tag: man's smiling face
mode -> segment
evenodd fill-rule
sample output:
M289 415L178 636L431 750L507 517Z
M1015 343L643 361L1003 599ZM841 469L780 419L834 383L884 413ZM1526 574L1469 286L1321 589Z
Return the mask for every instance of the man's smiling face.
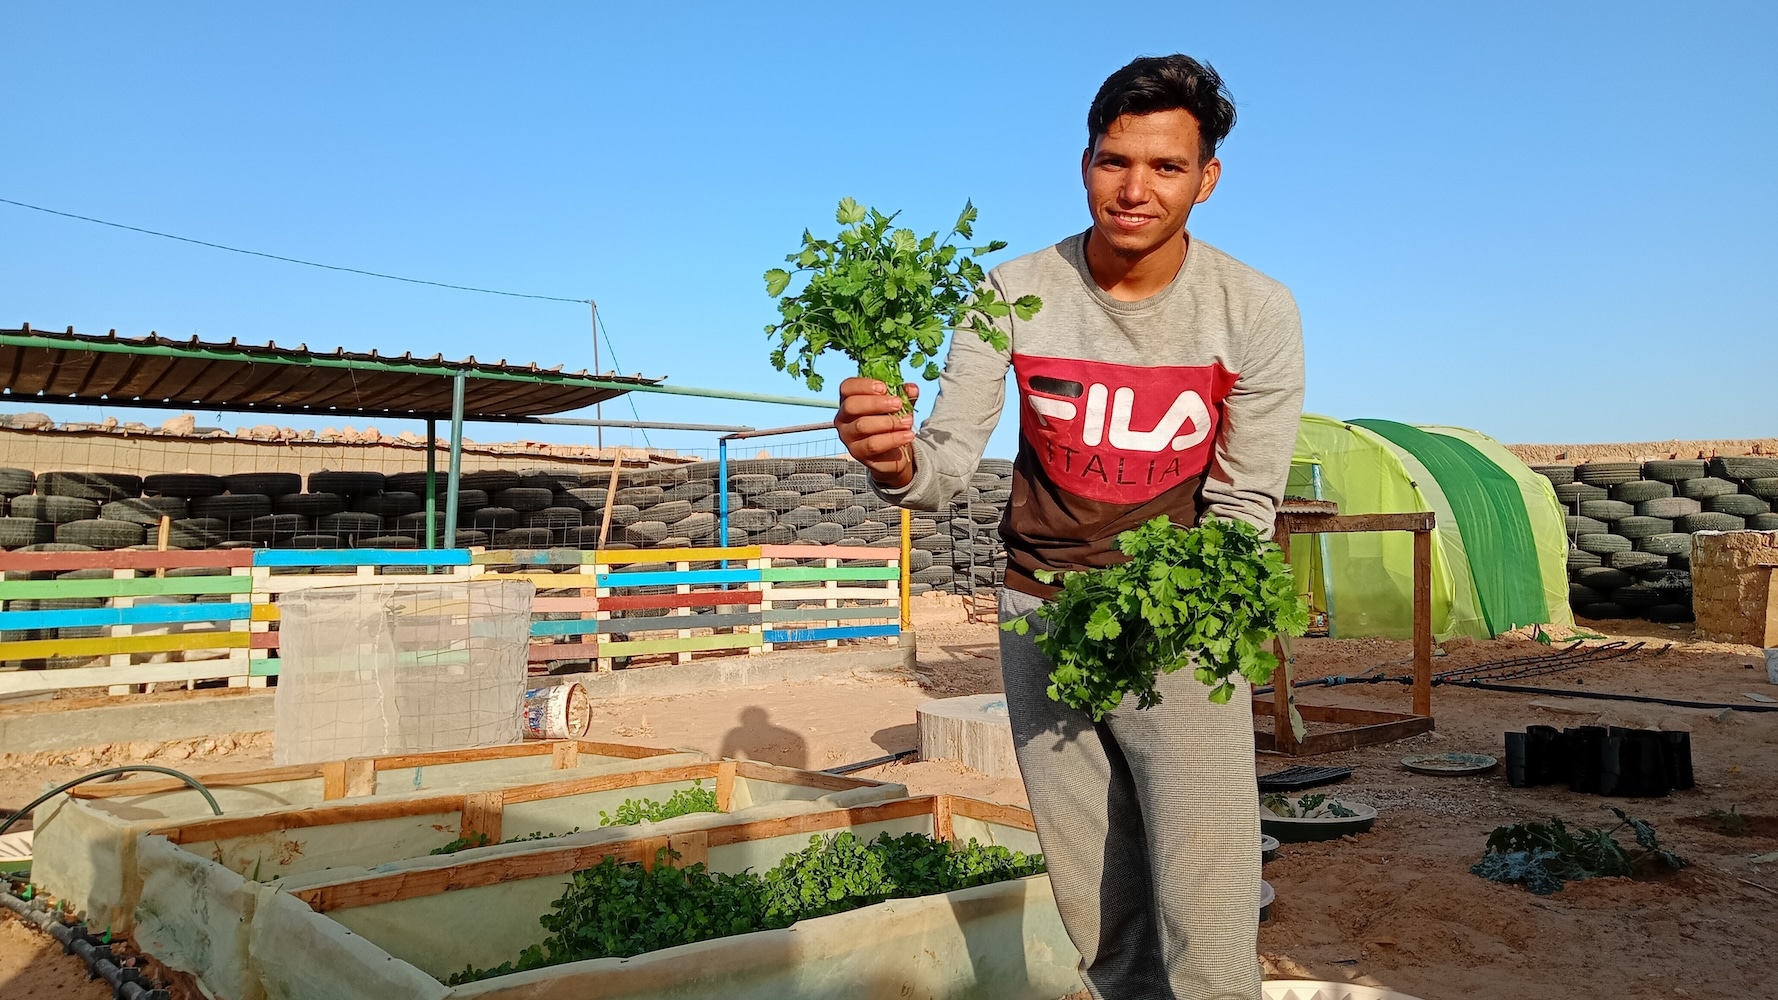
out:
M1210 198L1220 174L1220 161L1201 157L1199 122L1189 111L1175 109L1142 115L1125 115L1117 118L1092 147L1083 153L1082 174L1096 237L1118 257L1141 258L1181 236L1193 206Z

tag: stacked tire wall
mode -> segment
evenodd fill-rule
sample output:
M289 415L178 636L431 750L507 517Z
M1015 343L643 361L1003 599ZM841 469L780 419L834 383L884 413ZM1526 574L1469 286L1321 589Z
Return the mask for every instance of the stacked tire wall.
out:
M424 548L429 530L442 543L443 495L429 525L425 509L425 474L318 471L304 477L291 473L129 475L0 469L0 549L42 551L156 548L162 517L170 519L169 549L256 548ZM572 548L660 549L718 545L720 504L716 462L623 471L612 495L609 474L556 469L464 472L459 497L458 545L501 549ZM729 462L729 544L828 544L898 548L900 511L874 496L863 467L847 458L743 459ZM1006 562L997 524L1010 493L1011 461L987 458L962 494L944 512L913 517L912 590L956 592L1000 583ZM609 539L599 537L607 506L610 510Z
M1692 621L1691 536L1698 531L1778 530L1778 458L1726 456L1708 460L1669 460L1532 466L1550 481L1568 513L1570 603L1575 615L1596 620L1643 618L1657 622L1674 623Z

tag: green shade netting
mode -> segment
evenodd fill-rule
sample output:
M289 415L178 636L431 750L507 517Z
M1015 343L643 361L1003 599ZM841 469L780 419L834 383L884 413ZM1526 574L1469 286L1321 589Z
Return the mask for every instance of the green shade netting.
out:
M1352 424L1373 431L1410 454L1429 469L1453 508L1485 619L1492 635L1549 619L1532 531L1518 483L1471 445L1452 437L1431 433L1409 425L1385 420L1354 420Z
M1447 485L1417 453L1368 427L1310 414L1302 419L1287 492L1292 496L1319 497L1337 502L1344 514L1433 512L1437 520L1432 549L1434 634L1441 640L1455 636L1490 637L1505 627L1534 623L1573 624L1567 605L1565 513L1547 482L1490 437L1467 429L1383 424L1433 457L1453 485ZM1407 638L1412 624L1412 535L1405 533L1366 533L1295 537L1290 562L1314 607L1328 611L1333 636ZM1502 553L1497 525L1504 520L1517 522L1516 541ZM1481 590L1491 586L1496 616L1485 613ZM1478 551L1466 544L1467 537L1480 538ZM1502 587L1514 596L1500 597Z
M1453 516L1434 478L1407 455L1415 470L1404 468L1404 458L1380 435L1325 417L1305 413L1300 424L1288 492L1292 496L1315 496L1336 502L1343 514L1434 512L1439 522L1432 551L1433 631L1440 640L1456 635L1488 637ZM1302 590L1310 595L1313 606L1327 611L1334 636L1411 637L1413 535L1404 531L1295 536L1292 541L1291 560ZM1321 468L1319 493L1314 482L1314 468Z
M1514 480L1519 489L1530 526L1548 616L1539 623L1572 627L1573 620L1568 597L1569 584L1567 562L1568 539L1565 507L1559 501L1549 480L1534 471L1495 439L1471 429L1418 424L1422 430L1463 441L1473 447Z

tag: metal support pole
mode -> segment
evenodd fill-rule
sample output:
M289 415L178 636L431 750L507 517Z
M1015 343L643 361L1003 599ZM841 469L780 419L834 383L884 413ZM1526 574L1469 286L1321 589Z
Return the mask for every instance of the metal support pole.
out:
M728 443L726 438L718 438L718 473L719 545L725 548L729 546L728 464ZM727 568L726 559L722 567Z
M594 364L594 376L601 374L597 309L596 304L593 300L588 300L592 325ZM598 449L603 450L603 444L602 425L596 429L596 445ZM595 406L595 418L602 420L602 402L597 402Z
M437 491L436 486L436 418L428 417L425 422L426 430L425 455L426 459L425 524L425 548L432 549L437 547L436 534Z
M1320 533L1317 537L1318 551L1323 598L1327 615L1327 638L1337 638L1335 600L1331 562L1331 537L1329 533ZM1325 500L1324 491L1323 469L1319 461L1311 464L1312 486L1312 497L1317 500Z
M911 526L912 512L906 508L901 508L900 533L900 628L905 631L912 628L910 599L911 585L910 563L911 559Z
M448 495L446 510L444 545L448 548L455 548L459 511L463 417L466 379L461 372L453 376L452 408L449 447Z

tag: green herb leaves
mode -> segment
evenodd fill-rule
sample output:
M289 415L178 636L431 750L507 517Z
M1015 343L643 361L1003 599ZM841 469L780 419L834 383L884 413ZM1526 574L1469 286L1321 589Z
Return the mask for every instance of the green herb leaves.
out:
M1033 613L1048 625L1033 640L1054 662L1048 694L1054 700L1089 713L1096 722L1118 707L1126 694L1135 693L1139 709L1160 703L1156 677L1195 662L1194 676L1210 688L1209 700L1225 704L1233 694L1236 676L1260 685L1270 679L1277 661L1264 645L1277 635L1301 635L1307 628L1308 612L1281 549L1244 522L1218 519L1184 530L1161 516L1119 536L1117 545L1129 560L1109 568L1063 574L1061 592ZM1032 623L1021 617L1001 627L1027 635Z
M986 273L975 257L1005 249L1003 240L972 247L955 245L952 238L972 239L977 210L969 203L942 241L936 232L921 239L912 229L892 227L897 214L885 215L845 197L834 216L842 228L834 240L817 239L805 229L802 249L785 257L792 269L774 268L764 273L767 294L778 298L779 322L764 329L777 343L771 353L772 364L820 392L824 380L815 370L816 359L827 350L839 350L857 363L859 374L883 381L896 395L903 395L903 363L908 361L925 381L939 377L938 355L947 330L970 331L1002 351L1009 339L993 321L1012 315L1027 321L1042 307L1040 298L1028 294L1008 303L983 283ZM807 274L806 285L795 295L784 294L798 274Z
M715 791L704 788L699 779L692 787L676 790L665 804L649 799L627 799L611 814L601 811L600 827L616 825L634 825L643 822L658 822L681 815L719 811Z
M848 831L830 837L812 837L808 848L789 856L763 875L745 871L733 875L708 872L702 863L676 868L667 862L677 856L662 848L653 868L618 862L609 855L595 867L575 873L570 886L540 921L550 936L514 961L489 970L468 969L446 981L451 985L562 963L604 957L625 957L723 936L788 927L795 922L870 905L889 899L931 895L1044 872L1043 857L970 841L965 847L916 833L897 837L885 833L869 844Z

